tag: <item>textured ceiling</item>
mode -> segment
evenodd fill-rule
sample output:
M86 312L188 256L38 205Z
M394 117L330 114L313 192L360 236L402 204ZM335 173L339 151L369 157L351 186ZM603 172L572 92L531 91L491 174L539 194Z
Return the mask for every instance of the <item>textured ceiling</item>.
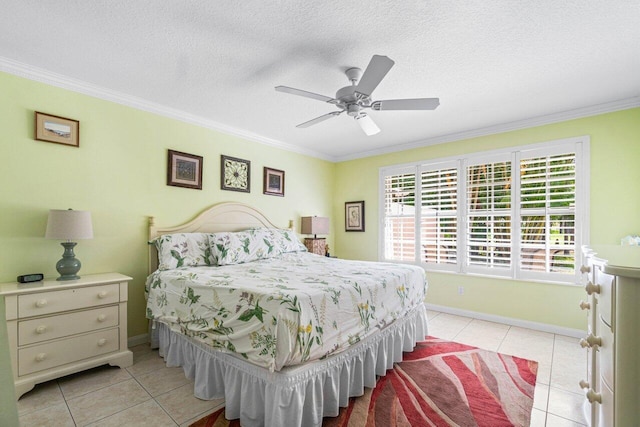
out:
M263 1L196 1L67 0L60 2L33 0L3 0L0 33L0 70L47 79L111 99L190 120L234 134L332 160L338 160L452 139L491 128L495 130L562 117L575 110L584 111L640 105L640 4L639 0L441 1ZM373 111L369 114L383 131L368 138L350 116L343 115L305 129L294 126L336 109L327 103L274 91L276 85L285 85L333 97L338 89L349 84L343 70L355 66L365 69L373 54L386 55L397 63L374 92L372 99L439 97L441 104L436 111Z

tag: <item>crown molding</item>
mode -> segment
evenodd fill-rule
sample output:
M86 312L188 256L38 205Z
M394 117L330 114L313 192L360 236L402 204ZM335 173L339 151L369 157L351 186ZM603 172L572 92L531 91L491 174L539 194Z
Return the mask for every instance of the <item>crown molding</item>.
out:
M529 128L602 114L640 107L640 95L629 98L551 114L480 128L449 134L379 149L361 152L335 158L334 162L340 162L381 155L450 142Z
M0 71L86 95L134 108L217 131L223 133L284 150L325 160L335 162L335 158L316 151L302 148L226 125L221 123L169 107L116 91L109 90L94 84L79 80L6 58L0 56Z
M334 157L314 150L306 149L219 123L215 121L119 92L108 89L0 56L0 71L94 97L174 119L280 149L336 163L346 161L375 156L478 137L518 130L633 108L640 107L640 96L633 97L601 104L485 127L433 137L403 144Z

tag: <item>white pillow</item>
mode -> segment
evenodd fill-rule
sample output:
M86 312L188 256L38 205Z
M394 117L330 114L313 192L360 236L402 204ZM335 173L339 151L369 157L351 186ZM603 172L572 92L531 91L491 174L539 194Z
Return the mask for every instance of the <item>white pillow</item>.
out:
M208 233L178 233L176 234L169 234L160 236L150 242L156 245L158 255L158 270L168 270L183 267L215 265L215 259L210 249Z

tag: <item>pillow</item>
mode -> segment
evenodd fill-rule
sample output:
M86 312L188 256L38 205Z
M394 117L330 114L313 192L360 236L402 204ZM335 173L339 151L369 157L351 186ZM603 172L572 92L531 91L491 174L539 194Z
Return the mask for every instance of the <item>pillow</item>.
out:
M244 263L262 259L270 258L281 253L273 242L272 234L266 229L252 229L247 231L237 232L230 232L214 233L209 236L209 244L214 257L217 261L218 266Z
M215 265L215 259L210 249L208 233L178 233L160 236L150 242L155 244L158 254L158 270L168 270L183 267Z
M303 243L299 239L296 233L292 230L271 228L269 229L264 229L271 233L274 246L279 249L280 253L295 252L303 252L308 250Z

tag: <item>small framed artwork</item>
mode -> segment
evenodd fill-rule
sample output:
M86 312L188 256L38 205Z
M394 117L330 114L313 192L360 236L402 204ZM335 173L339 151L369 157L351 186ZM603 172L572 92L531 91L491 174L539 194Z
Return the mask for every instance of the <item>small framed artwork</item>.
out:
M250 161L223 155L221 155L221 189L226 190L244 192L250 193Z
M203 157L172 150L168 150L167 185L202 190L202 185Z
M267 195L284 196L285 175L284 171L271 168L267 167L264 167L263 184L263 193Z
M79 147L79 121L43 113L35 111L35 139L37 140L55 143L77 147Z
M364 232L365 230L364 201L357 201L353 202L345 202L345 231L355 231Z

